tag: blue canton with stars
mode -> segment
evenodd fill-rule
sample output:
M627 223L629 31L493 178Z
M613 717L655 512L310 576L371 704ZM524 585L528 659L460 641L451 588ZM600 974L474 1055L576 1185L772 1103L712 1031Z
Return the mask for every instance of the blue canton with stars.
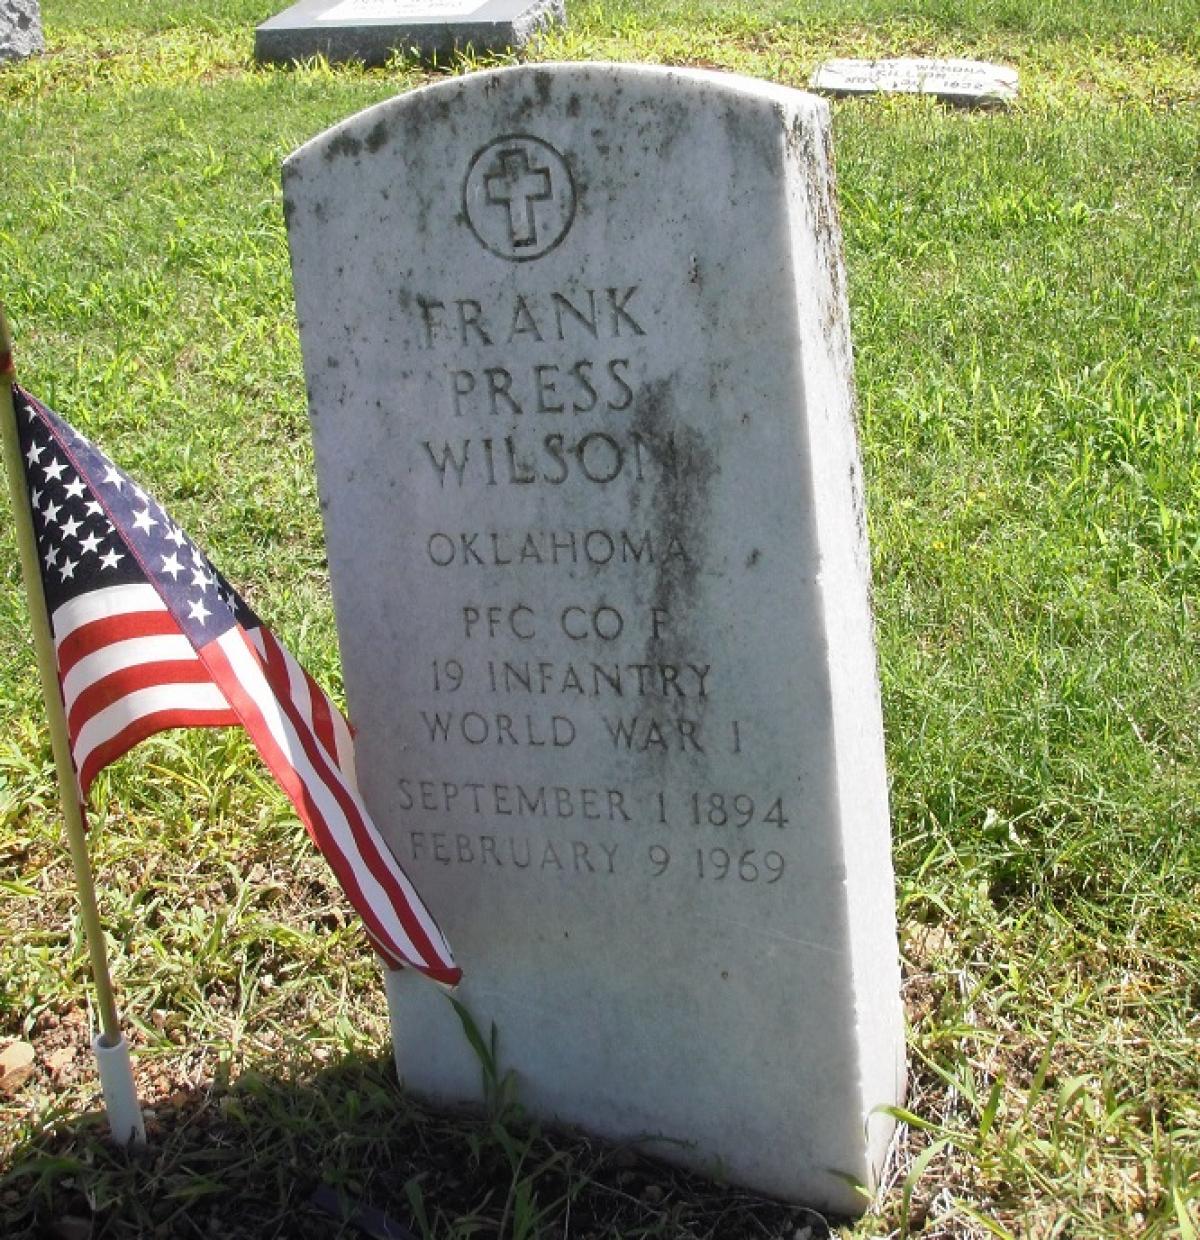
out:
M196 648L212 640L239 623L248 628L259 623L253 612L154 498L65 421L16 386L13 395L47 606L51 616L62 604L91 591L118 585L145 583L155 586L181 629Z

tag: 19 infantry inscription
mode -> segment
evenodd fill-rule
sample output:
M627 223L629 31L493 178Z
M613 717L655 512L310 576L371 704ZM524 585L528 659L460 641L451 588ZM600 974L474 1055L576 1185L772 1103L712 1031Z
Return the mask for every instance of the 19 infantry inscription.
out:
M493 1025L530 1110L620 1138L646 1137L655 1152L779 1195L855 1212L866 1203L843 1176L874 1183L892 1124L878 1109L903 1097L903 1048L884 767L841 254L824 102L794 91L708 73L590 64L502 70L438 84L371 109L313 140L285 163L285 202L336 610L363 792L383 832L441 921L467 976L458 994L484 1030ZM479 1069L443 994L400 975L389 985L397 1063L409 1086L440 1099L478 1098Z

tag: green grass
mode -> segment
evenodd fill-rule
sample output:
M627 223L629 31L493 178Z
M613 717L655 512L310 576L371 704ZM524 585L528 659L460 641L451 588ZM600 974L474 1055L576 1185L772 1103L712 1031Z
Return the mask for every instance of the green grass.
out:
M1200 1226L1200 977L1195 910L1200 891L1200 155L1200 12L1194 2L816 0L803 4L579 4L537 57L642 59L720 67L801 86L823 56L934 53L990 57L1020 68L1023 96L1010 113L962 113L913 99L837 104L834 115L871 526L914 1087L891 1181L874 1212L844 1235L1193 1237ZM0 684L8 704L0 760L0 1037L28 1037L40 1051L39 1074L0 1111L0 1231L35 1236L66 1214L96 1217L96 1236L334 1234L308 1200L320 1182L371 1202L428 1235L789 1236L817 1220L523 1122L510 1103L470 1121L426 1113L399 1094L385 1057L385 1013L375 966L330 879L242 736L192 733L149 742L99 780L93 842L120 993L136 1039L139 1085L155 1111L151 1149L131 1161L100 1141L86 1041L87 968L60 829L8 523L0 531ZM278 164L300 142L354 111L428 79L422 68L262 70L251 64L252 27L281 5L245 1L45 0L46 58L2 69L0 265L24 380L152 487L322 681L339 684L280 203Z

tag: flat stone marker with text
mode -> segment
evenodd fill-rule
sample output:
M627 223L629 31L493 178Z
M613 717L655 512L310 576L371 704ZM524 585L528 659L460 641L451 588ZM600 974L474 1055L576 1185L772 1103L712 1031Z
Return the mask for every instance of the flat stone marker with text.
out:
M528 1109L617 1139L646 1138L648 1151L781 1197L855 1213L867 1202L843 1177L874 1185L893 1123L877 1109L903 1098L904 1056L886 787L840 233L834 200L827 104L811 96L734 76L646 67L580 64L510 69L453 79L374 107L316 138L285 162L285 205L334 595L363 793L381 829L441 921L467 976L458 993L485 1033L492 1024ZM480 1098L480 1070L446 996L414 976L392 975L389 996L399 1073L414 1091L445 1101Z
M332 62L360 61L370 65L384 64L393 54L415 53L423 57L446 56L468 47L479 53L521 49L542 28L565 21L564 0L302 0L255 28L255 57L261 62L285 63L321 56Z
M855 59L834 59L820 65L809 81L812 90L836 96L853 96L886 93L928 94L946 102L966 106L992 106L1010 103L1018 94L1018 70L992 63L959 58L895 58L877 60Z

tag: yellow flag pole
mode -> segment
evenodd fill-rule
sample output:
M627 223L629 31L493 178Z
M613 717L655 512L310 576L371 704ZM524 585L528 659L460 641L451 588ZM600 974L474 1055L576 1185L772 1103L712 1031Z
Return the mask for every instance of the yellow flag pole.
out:
M119 1143L145 1141L144 1127L133 1081L127 1042L122 1035L108 963L86 841L78 783L70 750L69 736L39 566L30 499L21 459L12 388L16 376L11 339L4 311L0 305L0 426L16 535L57 775L68 845L77 884L81 915L88 947L102 1032L93 1040L111 1131Z

